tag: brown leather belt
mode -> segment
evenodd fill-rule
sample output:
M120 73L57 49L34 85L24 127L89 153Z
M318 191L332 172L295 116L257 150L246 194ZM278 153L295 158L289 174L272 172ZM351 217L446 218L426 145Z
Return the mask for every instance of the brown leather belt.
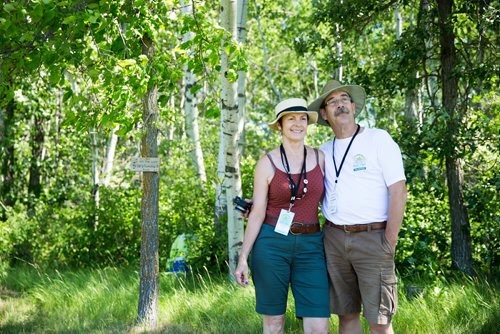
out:
M382 222L378 222L366 224L346 225L337 225L327 220L326 219L325 224L334 228L342 230L346 232L359 232L384 229L386 228L387 221Z
M291 225L290 229L290 233L294 235L306 234L310 234L320 232L321 230L319 223L307 224L297 222L293 222ZM276 222L265 221L264 224L270 225L272 226L276 226Z

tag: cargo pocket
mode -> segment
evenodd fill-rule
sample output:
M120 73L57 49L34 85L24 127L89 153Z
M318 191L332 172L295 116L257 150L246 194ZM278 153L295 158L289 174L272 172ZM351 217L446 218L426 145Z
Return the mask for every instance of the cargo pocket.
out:
M397 306L397 283L395 275L389 274L385 274L381 273L381 294L379 310L379 314L386 316L391 316L395 313Z

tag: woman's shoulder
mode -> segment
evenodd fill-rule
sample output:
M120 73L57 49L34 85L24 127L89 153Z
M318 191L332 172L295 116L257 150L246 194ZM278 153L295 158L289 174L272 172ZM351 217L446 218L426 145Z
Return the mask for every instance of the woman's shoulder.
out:
M272 150L267 152L262 156L261 157L257 163L257 168L260 166L264 168L267 168L272 167L276 160L277 159L279 159L279 150L280 149L276 148Z
M259 162L263 162L265 161L269 162L270 160L273 162L280 157L280 152L278 147L267 152L260 158Z

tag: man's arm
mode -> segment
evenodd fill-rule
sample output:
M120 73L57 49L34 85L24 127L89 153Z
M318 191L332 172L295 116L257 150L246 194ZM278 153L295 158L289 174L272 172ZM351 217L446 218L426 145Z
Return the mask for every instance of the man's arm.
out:
M401 180L393 184L388 187L389 195L389 203L387 225L386 229L385 234L387 240L390 244L394 251L397 243L398 235L402 222L407 198L407 190L405 180Z

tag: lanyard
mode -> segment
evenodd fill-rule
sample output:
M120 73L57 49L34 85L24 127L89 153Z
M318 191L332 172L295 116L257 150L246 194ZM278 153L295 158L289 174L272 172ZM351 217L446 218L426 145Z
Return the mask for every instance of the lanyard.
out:
M289 186L291 190L291 194L289 211L293 206L296 199L302 199L305 195L307 191L307 182L308 184L306 169L306 165L307 151L304 145L304 158L298 182L296 185L291 176L289 163L286 154L286 152L282 144L280 146L280 151L282 163L289 180ZM304 178L303 182L304 184L303 192L301 197L297 198L298 189L299 189L302 178Z
M343 156L339 169L337 169L337 167L334 155L334 149L335 139L334 137L332 148L332 156L334 164L336 175L335 183L337 183L340 173L347 155L352 143L357 135L360 129L360 125L358 124L357 128L353 136L350 141L346 150Z

